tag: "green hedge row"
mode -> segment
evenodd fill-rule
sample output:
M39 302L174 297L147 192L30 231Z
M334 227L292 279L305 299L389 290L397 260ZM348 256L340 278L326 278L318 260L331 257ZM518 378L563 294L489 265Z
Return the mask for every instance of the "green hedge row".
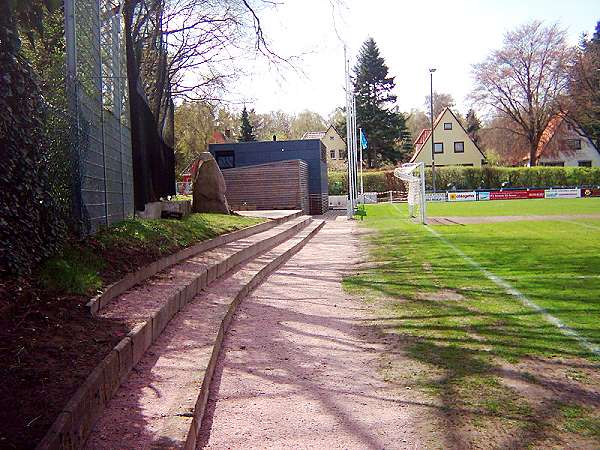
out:
M436 169L436 190L460 190L491 189L500 188L504 182L508 182L508 187L522 188L531 187L565 187L588 186L600 186L600 168L570 167L519 167L513 168L488 166L483 168L465 167L443 167ZM403 190L404 186L393 174L392 170L386 171L374 171L364 172L364 192L382 192L392 190ZM340 195L347 192L347 180L345 172L330 171L329 176L329 195ZM431 189L431 169L426 169L426 183L427 189Z

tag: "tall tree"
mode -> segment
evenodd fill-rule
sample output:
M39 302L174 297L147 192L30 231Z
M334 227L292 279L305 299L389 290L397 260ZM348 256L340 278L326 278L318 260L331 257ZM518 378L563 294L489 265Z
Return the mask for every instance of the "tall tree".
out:
M241 114L240 135L238 142L247 142L256 141L256 138L252 124L250 122L249 114L245 105Z
M522 136L527 143L530 165L537 165L537 148L543 133L550 121L560 110L560 99L567 91L569 76L569 65L572 58L572 50L566 42L566 32L557 25L546 27L539 21L535 21L505 33L503 48L494 51L482 62L473 66L475 85L471 95L476 104L500 113L514 123L513 132Z
M300 139L304 133L311 131L321 131L327 128L325 121L322 116L315 112L304 110L296 115L291 124L291 139Z
M364 129L368 137L369 145L367 152L367 164L369 168L375 167L386 161L394 163L402 159L408 148L407 142L409 138L406 127L404 114L398 112L395 106L397 98L392 92L395 87L394 77L389 77L389 70L373 38L368 38L363 44L360 50L357 63L354 69L354 90L356 95L357 119L358 125Z
M271 140L275 135L278 140L285 140L290 138L291 134L291 123L293 119L293 116L283 111L279 110L266 113L255 113L255 119L253 122L256 135L259 140Z
M452 95L447 93L440 93L434 91L433 96L433 111L434 119L437 118L446 107L450 107L451 108L455 106L455 101ZM424 106L427 115L430 119L430 102L431 96L427 95L425 99Z
M466 116L466 124L465 128L469 136L475 144L479 146L480 142L479 132L481 128L481 123L474 110L470 108Z
M408 115L406 122L406 124L412 140L414 141L422 130L430 127L430 120L427 114L420 110L416 109L412 109Z
M569 94L566 109L569 115L596 143L600 145L600 28L600 20L596 26L596 30L591 39L583 38L576 52L569 82Z
M184 101L175 108L175 130L176 140L175 151L176 173L178 174L187 167L190 163L196 159L201 152L207 151L213 132L216 127L215 108L207 102L188 102Z

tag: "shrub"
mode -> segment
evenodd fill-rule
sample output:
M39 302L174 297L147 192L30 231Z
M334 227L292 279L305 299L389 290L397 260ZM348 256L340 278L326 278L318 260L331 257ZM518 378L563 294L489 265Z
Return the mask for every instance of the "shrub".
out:
M451 166L436 168L436 186L438 190L453 190L496 189L502 187L503 183L507 182L509 187L520 188L537 187L541 188L556 187L600 186L600 168L572 167L500 167L484 166L480 168ZM403 184L393 175L393 169L383 171L369 171L364 173L364 192L382 192L390 190L404 190ZM329 194L334 195L340 195L347 191L346 172L329 172ZM431 189L432 185L431 169L426 169L426 183L427 189Z

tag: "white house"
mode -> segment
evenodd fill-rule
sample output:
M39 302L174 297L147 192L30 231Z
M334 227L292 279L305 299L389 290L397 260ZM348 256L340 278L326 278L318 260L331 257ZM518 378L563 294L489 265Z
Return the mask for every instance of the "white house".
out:
M545 166L568 166L591 167L600 167L600 151L591 138L586 135L581 128L570 123L566 120L563 115L558 115L551 120L543 134L537 149L538 165ZM527 156L524 161L527 163L529 159Z
M434 123L434 131L433 135L434 143L433 153L435 154L435 163L436 167L447 166L467 166L480 167L485 161L485 156L468 134L460 122L450 108L446 107L437 118ZM415 151L410 162L424 162L426 166L431 166L432 158L431 129L423 129L415 141Z
M332 124L326 131L306 132L302 137L302 139L320 139L327 149L327 161L328 169L333 170L347 170L347 148L345 140L341 136L335 127Z

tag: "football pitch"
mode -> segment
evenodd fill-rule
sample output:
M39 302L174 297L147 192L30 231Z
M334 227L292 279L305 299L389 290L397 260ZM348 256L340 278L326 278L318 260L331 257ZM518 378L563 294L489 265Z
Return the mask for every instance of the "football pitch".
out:
M386 377L407 382L442 402L444 408L462 413L449 413L461 426L478 428L468 445L483 445L486 436L501 446L500 437L527 430L532 446L561 445L568 439L580 439L574 447L595 448L600 444L599 387L598 366L600 362L600 217L588 217L600 213L600 199L551 199L427 204L429 217L549 216L546 220L529 221L522 217L518 221L469 223L465 225L422 226L407 219L406 204L369 205L363 226L372 231L366 239L369 250L370 267L345 280L346 289L362 294L376 305L383 318L377 323L384 333L397 335L415 366L412 377L406 377L406 367L394 369L393 358L385 370ZM506 380L506 370L519 380ZM533 386L539 388L535 396L530 395Z

